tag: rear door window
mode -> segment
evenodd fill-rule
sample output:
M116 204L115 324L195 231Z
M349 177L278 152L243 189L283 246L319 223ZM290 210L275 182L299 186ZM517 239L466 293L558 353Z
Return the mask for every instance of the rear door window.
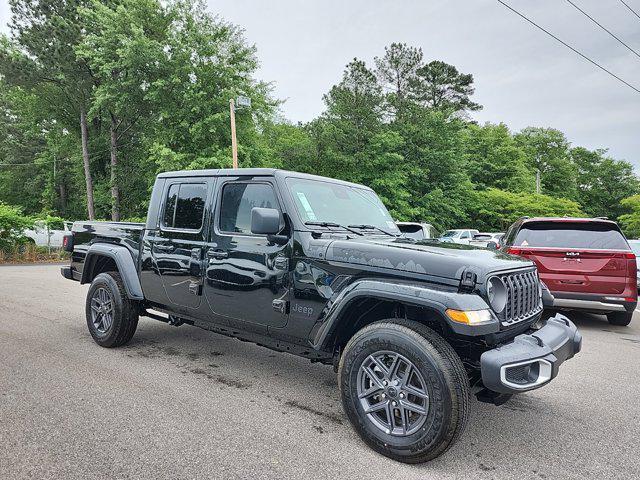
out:
M185 230L200 230L202 227L207 188L206 184L202 183L184 183L171 185L168 191L165 206L163 218L163 227Z
M512 246L519 247L558 248L581 249L597 249L630 250L623 235L615 225L607 223L589 222L563 222L532 222L523 224L515 238Z

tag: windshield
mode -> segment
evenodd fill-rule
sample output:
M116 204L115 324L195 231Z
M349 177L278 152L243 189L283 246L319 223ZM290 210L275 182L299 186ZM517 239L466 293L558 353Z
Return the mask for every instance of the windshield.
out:
M423 229L421 225L407 224L399 224L398 227L403 237L408 238L412 238L416 240L422 240L427 238Z
M459 232L454 230L450 230L448 231L447 231L442 234L442 238L447 238L456 237L459 233Z
M398 229L390 214L375 193L366 189L322 181L296 178L288 178L287 185L292 195L296 208L303 222L327 222L336 223L344 226L353 225L371 225L389 232L398 233Z

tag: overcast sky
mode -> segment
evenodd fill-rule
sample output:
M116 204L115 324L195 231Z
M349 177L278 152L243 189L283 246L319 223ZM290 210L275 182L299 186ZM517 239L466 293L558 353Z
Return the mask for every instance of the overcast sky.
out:
M257 46L261 67L258 76L274 82L276 96L286 100L283 109L285 116L294 121L311 119L323 110L322 95L340 79L345 64L356 56L372 64L374 56L382 55L385 46L395 41L422 47L426 60L439 59L455 65L460 71L474 74L476 89L475 100L485 108L472 116L480 121L505 122L513 131L528 126L552 126L565 132L572 143L590 148L609 147L612 157L629 159L640 171L640 95L598 69L526 22L494 0L268 0L209 0L210 10L245 28L247 39ZM505 0L511 5L640 89L640 59L605 33L564 0ZM572 0L636 50L640 52L640 21L617 0ZM625 0L633 8L640 13L640 0Z
M609 148L612 156L629 160L640 170L640 94L601 71L493 0L208 0L210 11L244 28L247 40L256 45L261 66L258 75L260 79L273 82L275 96L286 101L282 108L284 115L292 121L308 121L323 111L322 94L339 81L346 63L357 56L371 65L375 56L383 54L384 47L392 42L405 42L423 49L426 60L439 59L454 65L461 71L474 74L476 90L474 100L485 108L472 116L479 121L504 122L514 131L529 126L555 127L565 132L572 143L590 148ZM592 23L565 0L504 0L509 4L630 83L640 89L640 59ZM572 0L635 50L640 52L640 21L618 0ZM7 0L0 0L0 16L3 26L9 19ZM640 0L625 0L639 14Z

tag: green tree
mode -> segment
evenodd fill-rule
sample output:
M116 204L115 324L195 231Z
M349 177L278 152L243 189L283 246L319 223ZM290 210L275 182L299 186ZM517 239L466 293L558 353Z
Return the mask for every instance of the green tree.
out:
M422 49L409 46L404 43L393 43L385 48L385 52L383 56L374 58L376 68L375 72L382 88L386 90L386 97L389 107L389 114L395 116L401 116L404 110L410 103L409 97L411 96L412 86L416 84L417 80L417 71L423 64L423 54Z
M524 216L582 216L583 214L577 202L566 199L560 199L541 194L507 192L491 188L486 190L477 192L470 198L469 212L472 224L479 229L489 231L503 231L515 221Z
M455 113L480 110L481 106L470 99L475 90L472 75L460 73L454 66L438 60L434 60L422 66L415 71L415 76L412 80L413 97L425 107L432 108Z
M94 0L86 6L79 8L80 19L86 28L82 40L75 48L76 56L90 66L96 84L91 97L90 117L95 118L105 115L109 126L108 147L110 154L110 183L112 210L112 219L118 221L120 217L121 176L118 169L119 145L132 143L140 132L140 124L153 118L153 106L147 96L148 86L153 84L167 74L165 62L161 61L165 56L163 49L167 42L171 17L157 0L120 0L106 4L98 0Z
M628 213L621 215L618 219L626 236L630 238L640 238L640 195L634 195L621 201L621 205Z
M473 186L464 167L462 132L466 124L461 120L439 111L420 108L416 108L408 119L394 122L390 127L405 139L401 153L408 171L408 180L405 187L411 196L411 204L415 212L410 220L420 220L427 221L441 230L466 222L468 197L473 192Z
M163 56L157 60L165 64L166 75L148 85L146 97L155 107L150 133L151 157L159 169L212 168L231 166L231 141L229 113L229 100L239 95L251 97L252 105L250 110L236 112L239 149L239 163L241 167L264 166L268 156L261 148L260 131L271 120L277 103L269 95L270 85L254 80L257 63L254 47L247 45L240 28L217 18L207 12L204 3L188 1L179 1L168 5L168 14L172 19L171 26Z
M357 59L355 59L347 65L343 75L342 81L323 96L327 109L324 115L328 122L333 123L340 134L335 139L339 150L345 154L353 154L361 151L365 148L373 134L380 131L382 124L382 106L383 100L382 89L378 83L374 74L369 70L364 62Z
M40 96L43 107L47 108L58 122L70 130L80 131L82 157L86 184L87 208L89 218L95 218L93 178L90 162L87 113L89 106L91 90L95 84L90 65L76 57L75 48L81 41L84 27L78 13L78 8L86 3L85 0L10 0L12 14L10 25L14 41L9 41L5 36L0 42L0 72L5 78L8 84L29 88Z
M638 193L640 188L640 184L634 173L633 167L629 162L616 160L606 157L606 150L599 150L591 151L581 147L575 147L570 152L570 156L577 169L578 194L577 198L586 214L593 216L606 216L614 220L624 213L624 208L621 201Z
M539 170L541 175L541 193L560 198L577 199L577 173L576 168L569 155L569 143L563 133L555 129L549 128L528 127L515 135L516 143L522 148L526 155L529 168L534 171Z
M533 192L535 185L535 175L526 167L526 156L524 152L516 143L512 135L504 124L493 125L488 123L483 126L471 124L464 130L464 155L467 170L471 180L479 191L490 187L514 192Z

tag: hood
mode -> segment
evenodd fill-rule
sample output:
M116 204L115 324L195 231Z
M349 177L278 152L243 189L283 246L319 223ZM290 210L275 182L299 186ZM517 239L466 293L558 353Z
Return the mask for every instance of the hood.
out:
M484 279L489 272L534 266L532 261L496 250L481 249L454 243L445 243L429 240L415 242L402 238L368 236L336 240L330 244L326 253L327 260L424 274L453 279L460 279L465 269L476 273L478 279Z

